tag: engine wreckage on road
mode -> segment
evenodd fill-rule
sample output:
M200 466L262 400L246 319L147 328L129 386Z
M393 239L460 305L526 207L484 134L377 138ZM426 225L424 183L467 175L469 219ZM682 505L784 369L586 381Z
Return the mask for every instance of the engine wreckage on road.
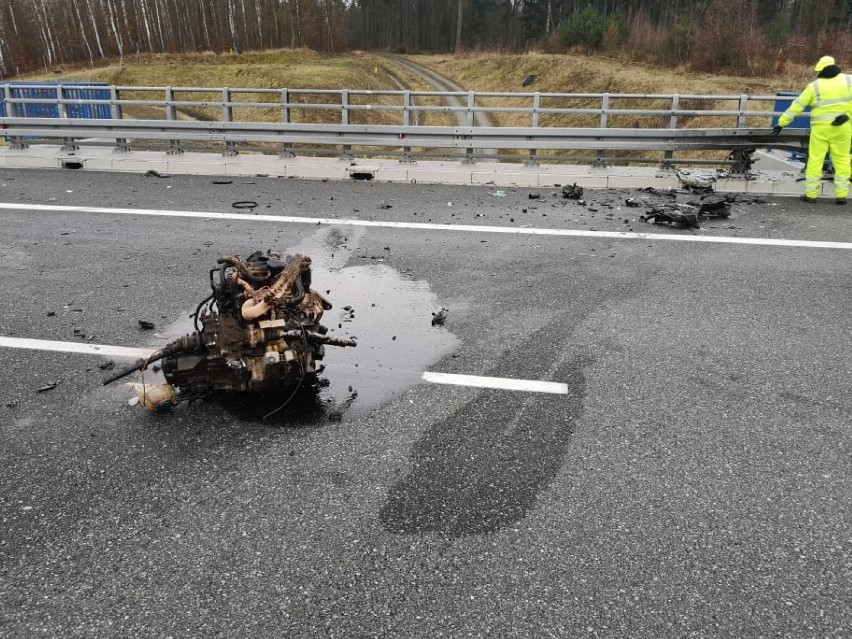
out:
M303 255L284 256L256 252L244 259L237 255L222 257L209 274L212 293L199 304L194 314L195 332L177 339L105 380L106 385L160 361L167 384L137 385L137 394L144 405L154 412L166 412L179 400L200 398L219 391L260 392L292 391L317 382L318 361L323 359L326 345L355 346L355 341L327 335L327 328L320 323L324 312L332 308L331 302L311 287L311 258Z

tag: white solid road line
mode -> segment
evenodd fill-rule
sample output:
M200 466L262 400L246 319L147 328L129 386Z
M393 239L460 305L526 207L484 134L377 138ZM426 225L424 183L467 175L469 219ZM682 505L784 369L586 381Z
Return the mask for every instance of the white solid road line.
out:
M517 379L489 377L466 375L429 372L423 372L422 380L433 383L456 385L484 388L556 394L568 394L568 385L562 383Z
M0 347L57 352L137 359L147 357L156 350L96 344L9 337L0 336ZM421 378L427 382L434 383L530 392L561 394L568 394L567 384L526 380L424 372Z
M38 339L17 338L0 336L0 347L57 352L84 354L131 358L140 358L147 357L157 349L145 349L85 343L42 340Z
M317 225L392 228L403 229L543 236L582 237L601 239L614 239L686 242L743 245L852 250L852 242L813 241L761 238L684 235L667 235L646 233L593 231L545 228L535 228L399 222L327 218L315 218L286 216L148 209L136 209L6 203L0 202L0 210L6 210L54 213L85 213L229 220Z

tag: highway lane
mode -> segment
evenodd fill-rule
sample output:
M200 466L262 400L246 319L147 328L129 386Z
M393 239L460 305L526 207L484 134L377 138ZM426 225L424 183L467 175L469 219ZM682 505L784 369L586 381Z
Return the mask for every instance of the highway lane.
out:
M214 178L6 171L0 174L0 202L26 205L3 211L1 251L8 275L0 284L0 336L147 348L186 326L186 316L206 292L206 273L219 255L261 248L306 249L318 260L314 286L330 281L332 301L379 326L339 322L336 333L360 332L358 350L327 350L329 388L266 422L246 403L208 402L184 405L164 419L127 405L127 388L101 385L101 357L1 348L0 630L8 636L459 636L847 636L852 625L849 400L850 250L588 237L515 235L459 230L454 224L633 232L845 242L849 239L847 210L829 204L808 208L780 200L737 206L731 220L711 221L699 232L646 226L615 192L589 193L589 207L561 201L552 191L509 190L503 198L487 188L256 179L213 185ZM301 222L25 210L33 204L231 212L237 200L257 200L257 213L312 218ZM423 371L565 383L568 394L531 393L423 383ZM333 218L448 224L447 230L315 224ZM430 327L431 312L450 309L444 329ZM156 321L158 335L138 330L137 319Z

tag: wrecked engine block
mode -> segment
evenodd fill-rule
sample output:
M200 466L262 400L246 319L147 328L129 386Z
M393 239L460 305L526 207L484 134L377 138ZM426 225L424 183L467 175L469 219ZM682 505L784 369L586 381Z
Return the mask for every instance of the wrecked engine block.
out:
M244 260L236 255L220 258L216 267L208 272L212 293L199 304L194 314L196 331L176 340L105 380L107 384L159 361L168 386L179 390L144 388L136 393L149 410L161 412L172 406L178 399L193 399L218 391L270 392L294 389L317 382L317 362L323 359L326 345L355 346L355 341L327 335L327 328L320 323L323 313L333 307L327 299L311 288L311 259L303 255L284 256L255 252Z

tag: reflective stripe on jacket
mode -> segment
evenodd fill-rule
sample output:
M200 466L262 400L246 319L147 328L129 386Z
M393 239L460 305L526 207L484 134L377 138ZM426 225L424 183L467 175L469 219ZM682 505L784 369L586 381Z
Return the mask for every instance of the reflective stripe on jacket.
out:
M831 78L820 78L809 84L799 96L792 102L790 106L779 118L778 124L783 127L788 125L809 106L811 106L811 126L828 125L839 115L848 114L852 111L852 76L841 73Z

